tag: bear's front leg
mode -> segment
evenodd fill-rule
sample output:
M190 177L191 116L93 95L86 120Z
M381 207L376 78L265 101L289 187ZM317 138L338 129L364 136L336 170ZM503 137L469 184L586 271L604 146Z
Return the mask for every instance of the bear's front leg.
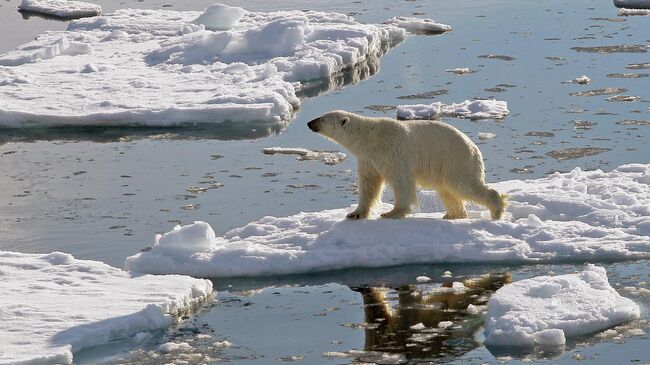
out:
M359 196L359 202L356 210L348 214L345 218L352 219L358 219L367 218L371 209L380 199L381 193L383 189L383 179L377 170L373 167L371 163L362 159L358 159L358 174Z
M412 208L417 204L416 185L415 180L411 173L408 170L401 174L398 173L394 178L387 179L388 183L392 188L394 197L394 207L391 211L381 214L381 218L388 218L397 219L402 218L411 213Z

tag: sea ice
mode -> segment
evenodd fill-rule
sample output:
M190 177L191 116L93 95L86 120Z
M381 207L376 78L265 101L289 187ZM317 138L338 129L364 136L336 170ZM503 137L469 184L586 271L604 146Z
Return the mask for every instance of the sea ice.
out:
M52 31L41 34L33 41L0 56L0 92L0 126L9 127L76 125L127 125L166 126L193 123L247 123L258 129L280 129L290 120L300 101L297 95L304 85L318 81L329 87L330 78L350 68L361 67L404 39L406 31L391 25L363 24L346 15L329 12L305 11L249 12L242 9L218 4L207 8L204 12L160 10L123 9L103 16L72 21L66 31Z
M208 299L213 291L211 281L175 275L159 276L132 274L96 261L78 260L68 254L57 252L45 255L0 251L0 360L1 364L72 364L73 354L85 348L133 336L137 342L146 335L141 332L161 329L171 325L175 317L189 310L195 305Z
M631 164L621 166L611 172L574 170L563 174L557 173L536 180L513 180L492 184L498 191L508 194L510 203L504 220L489 221L489 212L470 207L470 219L450 221L442 219L441 205L434 192L420 191L420 212L409 218L398 220L371 219L354 221L345 220L346 214L355 207L298 214L286 217L266 217L216 237L207 223L196 223L166 234L173 236L181 232L190 232L181 239L157 235L152 249L127 258L125 265L127 270L159 274L178 273L201 277L247 276L302 273L360 267L377 267L416 263L499 262L545 262L617 260L650 258L650 164ZM386 203L381 208L382 212L390 208Z
M492 139L496 137L496 134L489 132L479 132L478 134L478 138L482 140L487 139Z
M100 6L92 3L68 0L22 0L21 4L17 7L19 11L38 13L61 18L70 19L74 18L91 17L100 15L102 11Z
M473 73L476 72L468 68L454 68L452 69L446 69L445 72L447 72L456 74L460 75Z
M620 16L650 16L650 8L646 9L634 9L620 8L618 12L619 17Z
M582 75L584 76L577 77L571 80L564 81L563 83L572 83L584 85L591 83L592 80L587 76L586 75Z
M341 152L315 151L304 148L296 148L274 147L262 148L262 153L269 155L282 154L297 155L297 160L318 160L323 162L328 165L335 165L343 162L347 158L346 154Z
M495 100L466 100L460 103L446 104L439 102L434 102L430 104L398 105L397 110L397 119L434 119L438 117L455 117L473 119L502 119L510 113L507 107L507 102Z
M486 344L496 346L519 346L524 347L565 345L567 338L574 337L602 330L639 317L641 309L632 300L622 297L610 285L604 268L589 264L585 270L579 273L556 276L541 276L512 283L500 288L489 300L485 326Z
M410 17L394 17L384 22L384 24L390 24L404 29L410 33L417 34L441 34L452 30L453 28L449 25L438 23L430 19Z

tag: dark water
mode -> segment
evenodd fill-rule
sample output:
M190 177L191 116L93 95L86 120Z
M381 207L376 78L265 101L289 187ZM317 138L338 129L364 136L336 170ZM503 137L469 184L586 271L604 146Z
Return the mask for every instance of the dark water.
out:
M365 22L380 22L392 16L418 14L454 26L453 32L439 36L412 36L384 56L369 70L340 76L305 93L300 111L285 129L270 132L204 126L170 129L123 129L1 130L0 140L0 249L30 252L66 251L79 258L100 260L121 268L124 258L151 243L154 234L196 220L208 221L218 234L266 215L278 216L350 205L355 202L355 159L331 167L316 161L296 161L293 156L262 155L261 148L276 146L334 150L340 148L308 130L305 122L331 109L344 109L370 115L394 115L393 107L401 103L454 102L485 96L508 101L511 114L504 121L447 119L478 142L478 132L496 133L496 138L480 142L490 181L541 177L551 171L567 171L575 167L609 170L626 162L648 163L649 78L615 77L610 74L650 73L643 69L629 69L626 65L650 62L648 53L620 52L625 49L648 50L650 17L618 17L610 1L519 1L371 1L247 1L227 2L253 10L302 9L331 10L348 13ZM125 362L154 363L150 350L163 340L192 341L203 354L239 363L275 363L291 360L304 364L345 363L364 360L363 356L323 357L322 353L369 349L391 350L384 346L372 346L372 338L382 338L412 362L485 363L538 361L544 363L569 363L584 358L599 364L650 362L644 346L648 335L617 340L589 337L569 345L565 353L495 354L481 345L481 316L460 311L448 314L464 325L407 347L413 332L396 330L412 322L392 319L395 324L382 334L361 325L368 318L369 288L387 287L386 300L393 308L418 275L428 275L438 282L446 269L462 278L491 273L511 273L514 280L549 272L573 272L578 266L460 267L411 266L307 276L216 281L217 301L179 327L152 337L142 350L127 356ZM0 51L9 50L43 31L65 29L67 23L38 18L23 19L11 1L0 6ZM648 281L647 262L607 264L613 286L622 287ZM100 2L106 12L125 7L201 10L211 1ZM91 362L134 345L127 342L78 354L79 362ZM627 89L619 94L583 96L569 94L607 88ZM478 72L458 76L443 70L466 66ZM585 74L593 80L589 85L561 83ZM614 95L639 96L634 102L606 101ZM201 193L192 192L191 186L224 185ZM632 297L644 306L642 319L647 320L647 298ZM233 346L223 349L211 345L226 338ZM437 286L430 284L415 288L428 293ZM647 322L631 324L648 332ZM297 189L297 184L314 185L315 189ZM417 94L428 99L399 98ZM196 331L212 337L198 338ZM509 56L482 58L486 55Z

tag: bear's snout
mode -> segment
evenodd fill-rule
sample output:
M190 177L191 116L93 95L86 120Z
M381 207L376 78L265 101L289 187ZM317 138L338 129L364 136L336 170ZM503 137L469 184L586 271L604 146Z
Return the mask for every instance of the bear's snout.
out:
M310 130L311 130L314 132L318 132L319 130L319 125L321 120L320 118L316 118L307 123L308 126Z

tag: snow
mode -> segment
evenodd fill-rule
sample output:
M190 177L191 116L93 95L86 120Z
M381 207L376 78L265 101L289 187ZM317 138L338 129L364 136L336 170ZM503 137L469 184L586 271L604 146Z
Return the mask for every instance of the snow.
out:
M96 261L78 260L68 254L57 252L45 255L0 251L0 335L0 363L21 363L40 364L51 363L72 364L74 353L86 348L133 336L138 341L147 335L143 332L161 329L169 326L177 316L210 297L212 292L212 285L210 281L174 275L158 276L132 274Z
M151 250L128 257L124 265L128 270L159 274L178 273L201 277L223 277L305 273L359 267L375 267L422 263L457 263L461 262L522 263L615 260L650 258L650 164L632 164L621 166L611 172L574 170L564 174L556 173L548 177L532 180L513 180L492 184L498 191L509 194L509 205L504 220L491 221L487 211L469 205L469 219L450 221L440 219L443 214L441 205L434 192L420 191L420 212L401 220L370 219L353 221L345 219L345 214L355 208L325 210L282 217L268 216L217 237L205 222L191 225L192 237L174 240L157 236ZM390 209L387 203L373 214Z
M632 300L622 297L610 285L604 268L590 264L581 273L556 276L541 276L516 282L500 288L489 300L485 326L486 344L496 346L511 346L532 347L537 345L544 346L560 346L566 344L566 339L599 331L639 317L641 309Z
M641 9L650 9L650 0L614 0L613 2L615 6L620 8Z
M388 25L363 24L346 15L331 12L305 11L251 12L220 4L208 7L204 12L160 10L123 9L107 15L71 21L66 31L51 31L41 34L34 40L0 56L0 127L21 127L72 125L126 125L167 126L191 123L236 123L262 130L282 128L301 104L297 94L304 83L322 82L326 86L331 77L350 67L363 68L365 63L374 62L390 48L404 39L406 33L403 29Z
M56 17L70 19L74 18L89 17L100 15L102 11L101 7L98 5L86 2L66 0L22 0L21 4L17 7L19 11L23 11L43 14Z
M296 148L274 147L262 148L262 153L269 155L282 154L297 155L297 160L318 160L323 162L328 165L335 165L343 162L347 158L347 154L337 151L333 152L325 151L315 151L304 148Z
M158 351L162 353L181 352L194 350L192 346L185 342L181 342L177 343L173 342L168 342L163 344L158 347Z
M397 119L434 119L438 117L455 117L473 119L502 119L510 113L507 106L507 102L495 100L466 100L460 103L446 104L439 102L434 102L430 104L398 105L397 110Z
M438 23L430 19L410 17L394 17L384 22L384 24L390 24L405 29L407 32L415 34L441 34L452 30L453 28L449 25Z
M431 278L427 276L421 275L423 276L418 276L416 277L416 281L419 283L423 283L431 281Z

